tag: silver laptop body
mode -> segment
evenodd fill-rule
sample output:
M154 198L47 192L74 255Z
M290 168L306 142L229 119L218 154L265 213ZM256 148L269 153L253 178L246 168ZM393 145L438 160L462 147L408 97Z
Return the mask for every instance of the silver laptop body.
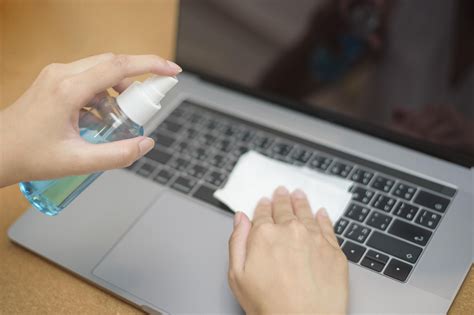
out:
M158 163L146 157L130 169L106 172L57 217L48 217L33 209L28 210L9 230L11 240L95 285L148 312L177 313L240 313L241 309L233 297L227 283L227 242L232 229L232 214L185 193L153 180L160 168ZM454 194L428 242L406 280L400 281L357 263L350 263L350 313L426 313L439 314L447 312L471 264L472 256L472 223L473 179L469 169L312 117L286 109L264 101L211 84L193 75L184 73L177 88L167 96L158 120L159 124L185 100L214 111L293 136L308 142L312 142L415 177L446 188ZM158 168L144 176L139 173L140 165L146 162ZM417 187L440 196L444 194ZM340 234L346 243L352 241ZM371 235L379 229L371 228ZM173 154L180 155L175 149Z

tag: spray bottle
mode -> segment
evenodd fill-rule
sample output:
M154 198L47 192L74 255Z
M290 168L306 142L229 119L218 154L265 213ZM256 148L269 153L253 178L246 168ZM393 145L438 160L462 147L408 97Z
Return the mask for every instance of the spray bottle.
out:
M90 106L84 108L81 112L79 120L80 135L87 141L93 143L102 143L126 139L143 135L144 131L143 126L150 121L161 107L160 102L164 96L178 81L173 77L152 76L143 82L135 82L116 98L106 95L96 97ZM33 206L41 212L51 216L56 215L68 205L85 189L103 173L99 172L87 175L73 176L50 180L23 182L19 184L21 191Z

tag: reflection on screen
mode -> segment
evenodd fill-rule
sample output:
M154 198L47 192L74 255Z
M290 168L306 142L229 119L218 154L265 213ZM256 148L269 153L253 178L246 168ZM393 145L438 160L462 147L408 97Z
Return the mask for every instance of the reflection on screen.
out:
M466 0L447 1L443 0L300 0L296 1L278 0L181 0L177 61L198 71L254 89L296 100L317 108L321 108L351 116L362 122L370 122L446 148L450 151L474 157L474 18L474 1Z

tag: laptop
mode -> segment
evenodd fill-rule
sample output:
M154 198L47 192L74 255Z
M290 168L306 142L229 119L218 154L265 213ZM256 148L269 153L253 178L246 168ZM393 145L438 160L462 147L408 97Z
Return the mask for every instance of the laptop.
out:
M240 155L251 150L294 165L303 165L323 173L351 180L353 198L334 226L340 244L349 261L350 289L349 313L446 313L472 263L473 150L448 136L439 141L427 139L429 133L417 132L417 127L440 108L425 109L426 104L441 104L472 123L473 67L469 56L452 53L464 45L461 18L463 1L394 1L389 3L368 1L204 0L199 1L181 0L178 25L177 60L185 70L179 77L179 84L166 98L154 124L145 128L158 142L153 150L127 169L106 172L57 217L48 217L33 209L28 210L8 231L12 241L122 299L149 313L243 313L227 285L228 239L232 230L232 212L212 196L224 184ZM433 128L443 125L450 114L439 119Z

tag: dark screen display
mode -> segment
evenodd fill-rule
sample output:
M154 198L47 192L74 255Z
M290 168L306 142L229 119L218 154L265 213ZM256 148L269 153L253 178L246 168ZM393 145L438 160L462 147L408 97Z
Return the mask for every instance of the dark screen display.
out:
M474 0L304 0L180 0L180 9L177 60L185 69L257 94L282 99L282 104L380 136L464 165L474 165Z

